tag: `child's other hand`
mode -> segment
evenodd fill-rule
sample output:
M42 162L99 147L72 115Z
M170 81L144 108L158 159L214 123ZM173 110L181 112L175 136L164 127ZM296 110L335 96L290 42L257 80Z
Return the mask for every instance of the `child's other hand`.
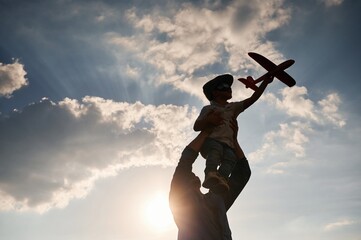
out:
M254 80L252 76L247 76L247 81L252 82L255 80L255 78Z

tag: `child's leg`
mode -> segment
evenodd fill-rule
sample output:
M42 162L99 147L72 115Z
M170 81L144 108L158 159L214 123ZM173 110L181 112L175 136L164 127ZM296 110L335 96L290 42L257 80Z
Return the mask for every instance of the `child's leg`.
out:
M201 152L202 156L206 159L206 163L205 174L212 171L217 171L218 166L220 165L223 153L223 145L219 142L213 139L209 138L207 138L204 143Z
M206 158L205 179L202 185L203 187L208 188L215 193L221 193L228 192L229 188L228 184L225 179L219 175L218 171L218 167L221 162L223 153L223 148L224 148L223 144L215 140L211 139L207 139L204 145L201 153L204 158Z
M224 146L223 154L223 158L220 166L218 170L218 171L222 177L223 176L226 180L229 177L237 161L237 157L233 149L227 146Z

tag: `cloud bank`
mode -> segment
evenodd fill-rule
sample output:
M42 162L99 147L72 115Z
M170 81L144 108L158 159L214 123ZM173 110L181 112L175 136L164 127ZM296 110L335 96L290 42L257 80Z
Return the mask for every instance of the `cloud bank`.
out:
M57 104L45 98L40 102L29 105L20 112L14 112L9 116L0 119L0 185L0 210L32 210L43 212L52 207L63 207L67 205L70 199L84 197L90 190L94 181L98 178L116 174L118 170L134 166L155 165L174 165L185 142L189 140L189 128L195 117L195 110L186 106L162 105L158 106L144 105L138 102L132 104L121 102L116 102L95 97L86 97L81 101L65 99Z
M119 170L130 167L154 165L170 166L175 164L181 151L192 135L191 127L197 115L196 109L185 106L163 105L158 106L146 105L139 102L134 103L116 102L97 97L88 96L79 101L67 98L57 103L45 98L40 102L31 104L21 111L15 111L8 116L1 116L0 123L0 182L0 210L32 210L43 212L53 207L65 207L71 199L84 197L90 190L96 179L116 174ZM291 89L281 91L280 98L274 94L265 95L264 100L272 103L277 109L295 119L281 123L278 130L273 130L265 134L264 143L259 149L248 156L251 161L260 162L267 156L287 153L294 157L268 166L268 173L277 174L284 173L289 165L295 164L294 159L304 157L306 153L306 146L312 133L317 130L315 126L330 125L341 128L345 121L337 115L339 100L337 94L331 94L317 104L306 98L303 87L295 87ZM303 107L290 110L291 105ZM290 90L294 97L289 98Z

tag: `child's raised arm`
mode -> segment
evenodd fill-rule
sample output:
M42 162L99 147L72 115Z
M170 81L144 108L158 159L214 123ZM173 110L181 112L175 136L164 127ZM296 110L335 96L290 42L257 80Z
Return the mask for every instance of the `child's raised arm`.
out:
M267 86L267 85L273 81L273 77L271 77L269 78L264 80L258 88L252 95L252 96L244 100L243 104L244 108L245 109L246 109L258 100L263 93Z

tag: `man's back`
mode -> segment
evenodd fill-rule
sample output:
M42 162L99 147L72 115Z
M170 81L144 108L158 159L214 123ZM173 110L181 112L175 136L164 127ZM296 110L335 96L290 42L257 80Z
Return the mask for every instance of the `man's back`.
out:
M224 239L231 240L231 232L229 228L225 209L223 199L218 195L211 193L204 194L195 192L189 192L187 200L181 202L177 201L170 201L171 210L172 210L175 222L179 230L178 235L178 240L187 240L191 239L204 240L217 240Z
M189 168L189 164L178 164L172 180L170 194L170 205L173 215L175 221L179 230L178 235L178 240L192 240L190 239L205 240L231 240L231 233L228 222L224 200L222 197L211 192L204 194L192 187L191 186L189 181L194 175ZM190 159L194 158L195 160L194 153L190 149L186 149L183 153L180 163L185 163Z

